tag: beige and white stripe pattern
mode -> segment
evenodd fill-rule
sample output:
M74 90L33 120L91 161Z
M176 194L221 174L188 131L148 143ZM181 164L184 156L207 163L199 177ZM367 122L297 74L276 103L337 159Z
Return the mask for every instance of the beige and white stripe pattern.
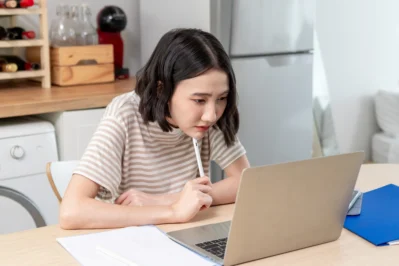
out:
M156 122L145 126L138 111L139 97L134 91L116 97L109 105L78 166L74 173L82 175L99 184L101 188L97 197L104 200L114 200L122 193L131 187L147 193L171 193L180 191L184 186L186 182L198 176L198 169L194 150L191 138L178 129L175 129L171 132L163 132ZM214 160L223 169L245 153L244 149L238 139L233 147L227 148L221 131L211 128L199 143L201 150L201 157L205 173L209 176L210 160Z

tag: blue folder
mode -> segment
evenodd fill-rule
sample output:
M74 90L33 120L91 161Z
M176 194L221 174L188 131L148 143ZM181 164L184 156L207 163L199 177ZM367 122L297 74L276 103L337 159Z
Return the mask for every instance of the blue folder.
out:
M390 184L363 194L363 198L361 214L357 216L347 216L344 225L345 228L377 246L384 246L389 244L387 242L399 240L399 187L395 185Z

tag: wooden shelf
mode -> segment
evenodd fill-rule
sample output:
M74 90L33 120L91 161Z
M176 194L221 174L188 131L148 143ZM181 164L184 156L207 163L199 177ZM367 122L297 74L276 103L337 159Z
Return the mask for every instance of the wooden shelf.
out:
M43 77L45 73L43 70L29 70L27 71L23 71L11 72L7 73L3 72L0 73L0 80L11 79L30 78L39 77Z
M18 40L4 41L0 41L0 48L7 48L22 47L41 46L45 45L44 44L44 41L40 39L35 40L35 39L33 40Z
M27 15L40 14L42 13L42 9L40 8L27 8L29 9L23 8L17 8L13 9L9 8L1 8L0 11L0 16L4 16L19 15Z
M0 48L12 48L12 54L18 55L21 47L41 47L39 51L40 55L40 60L41 70L33 71L22 71L11 73L0 73L0 80L10 80L11 84L13 79L33 78L36 80L41 80L41 84L42 88L51 89L51 80L49 52L48 19L47 12L48 14L47 4L47 0L35 0L36 4L35 6L27 8L0 8L0 17L6 17L10 19L10 27L17 27L17 15L38 15L39 19L39 33L40 39L16 40L0 40Z
M135 88L136 82L135 76L125 80L118 80L114 82L99 84L69 86L65 87L53 86L49 89L41 88L40 84L36 82L17 80L12 81L12 84L8 83L0 84L0 118L30 115L71 110L79 110L93 108L98 108L107 106L113 98L121 94L132 91Z

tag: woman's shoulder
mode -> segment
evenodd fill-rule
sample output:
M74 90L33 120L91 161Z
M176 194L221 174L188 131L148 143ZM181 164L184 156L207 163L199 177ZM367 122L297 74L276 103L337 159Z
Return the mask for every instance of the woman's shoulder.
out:
M130 92L124 93L117 96L113 98L107 107L109 108L110 107L119 108L125 106L131 106L135 105L136 101L136 97L138 97L134 90Z
M132 91L117 96L113 98L109 104L107 105L104 117L112 117L117 119L124 120L128 119L129 120L135 117L138 112L138 108L139 104L138 97L134 91Z

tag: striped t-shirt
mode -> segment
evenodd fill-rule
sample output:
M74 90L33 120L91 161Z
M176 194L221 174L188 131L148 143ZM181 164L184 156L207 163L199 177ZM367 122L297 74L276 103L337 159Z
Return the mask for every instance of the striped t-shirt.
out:
M140 97L133 91L116 97L107 107L104 115L86 150L74 172L90 179L100 185L100 189L97 198L113 202L124 191L133 188L148 193L171 193L181 191L186 182L199 176L197 163L192 139L179 129L174 128L172 132L163 132L156 121L145 126L138 110ZM238 139L233 146L227 148L221 131L211 127L199 143L202 162L205 174L209 176L210 161L213 160L223 169L240 157L245 154L245 150Z

